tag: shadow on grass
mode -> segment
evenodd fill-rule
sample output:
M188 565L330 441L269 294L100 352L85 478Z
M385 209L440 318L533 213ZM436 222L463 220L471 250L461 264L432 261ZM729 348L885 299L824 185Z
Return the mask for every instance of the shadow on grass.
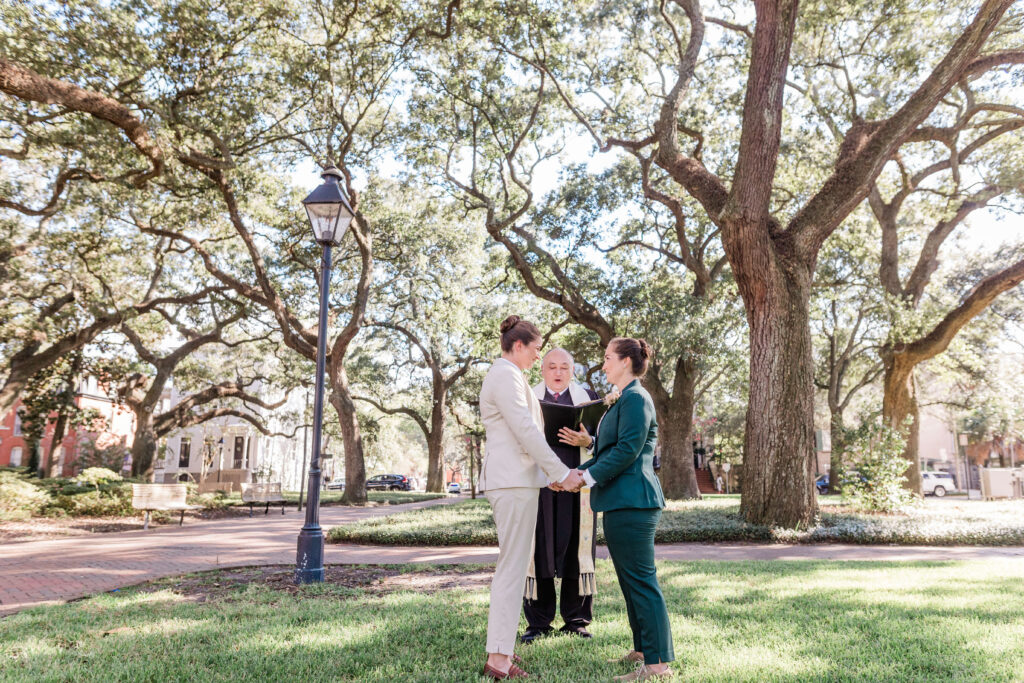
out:
M659 564L659 576L670 608L677 658L686 680L731 681L820 681L1015 680L1024 660L1024 594L1022 569L978 563L695 562ZM406 591L380 595L336 585L308 586L295 594L251 584L235 587L211 602L193 603L166 590L154 593L131 591L56 608L34 610L0 621L2 680L395 681L479 681L487 616L487 589L445 591L429 594ZM627 669L604 661L622 653L630 641L625 609L609 562L600 562L594 640L554 637L520 648L527 669L544 681L605 681Z
M670 500L656 532L656 543L705 542L855 543L864 544L1010 546L1024 544L1024 507L1009 505L984 505L960 508L928 505L907 515L881 515L855 512L836 507L823 511L818 522L810 528L790 530L748 523L741 517L738 500L725 496L710 496L700 501ZM394 545L496 545L496 534L487 501L462 501L444 508L398 514L386 519L363 520L332 528L328 535L329 541ZM597 543L604 544L602 524L597 525Z

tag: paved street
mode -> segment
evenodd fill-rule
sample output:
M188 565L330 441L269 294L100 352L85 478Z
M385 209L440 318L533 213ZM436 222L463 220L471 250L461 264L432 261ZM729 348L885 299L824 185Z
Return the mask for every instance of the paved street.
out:
M234 566L292 564L295 560L297 534L303 518L292 508L284 515L274 514L209 521L149 530L10 544L0 547L0 616L32 606L62 602L170 575ZM676 544L657 546L659 560L873 560L878 561L1011 559L1024 561L1024 547L993 548L830 545ZM498 549L489 547L392 547L327 544L325 561L330 564L394 563L494 563ZM321 510L321 524L325 530L336 525L411 509L459 502L458 497L404 505L369 508L328 507ZM598 557L608 557L604 548L598 548Z

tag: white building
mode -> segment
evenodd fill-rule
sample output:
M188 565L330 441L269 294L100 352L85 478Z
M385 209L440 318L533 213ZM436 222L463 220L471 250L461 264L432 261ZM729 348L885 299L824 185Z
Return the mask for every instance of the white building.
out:
M304 451L303 446L303 428L297 424L303 412L306 396L301 392L293 392L285 404L273 411L253 407L249 411L262 419L269 432L294 436L266 436L247 420L234 416L217 417L204 423L173 431L161 440L162 457L157 460L154 475L155 482L191 481L200 484L200 490L240 490L239 483L256 481L281 482L284 490L298 490L302 476ZM182 399L175 387L166 389L161 401L161 412L171 408ZM324 474L332 474L333 461L326 461Z

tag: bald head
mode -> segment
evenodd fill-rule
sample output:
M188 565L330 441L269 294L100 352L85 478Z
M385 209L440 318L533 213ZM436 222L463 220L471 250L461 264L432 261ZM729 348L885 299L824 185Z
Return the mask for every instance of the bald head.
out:
M542 360L541 371L544 381L549 391L559 393L564 392L573 378L574 360L571 354L563 348L553 348L546 353Z

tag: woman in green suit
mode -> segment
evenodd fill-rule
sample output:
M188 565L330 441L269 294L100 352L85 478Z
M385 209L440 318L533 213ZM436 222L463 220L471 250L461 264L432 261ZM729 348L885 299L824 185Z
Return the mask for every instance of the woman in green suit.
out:
M608 380L620 390L620 396L603 417L597 432L593 458L579 466L591 488L591 505L594 511L602 511L604 534L626 604L629 623L633 634L633 648L623 661L644 662L639 669L615 680L642 680L672 676L668 663L675 659L666 604L657 579L654 557L654 535L665 504L661 486L652 466L657 436L657 427L652 399L639 380L646 373L652 353L650 346L643 339L617 338L610 342L606 351L603 368Z

